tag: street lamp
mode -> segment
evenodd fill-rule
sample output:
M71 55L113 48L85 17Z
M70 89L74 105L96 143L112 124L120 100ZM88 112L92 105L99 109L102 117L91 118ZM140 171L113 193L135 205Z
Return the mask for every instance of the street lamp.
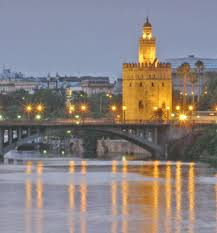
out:
M117 111L117 107L114 105L112 105L111 108L113 115L113 120L115 123L115 112Z
M25 107L25 111L28 113L32 112L32 105L28 105Z
M75 112L75 106L73 105L72 104L69 108L69 114L73 114L71 113Z
M80 111L81 109L83 124L84 122L84 114L87 110L87 106L83 104L80 106Z
M41 120L41 115L39 114L37 114L35 118L37 119L35 120Z
M29 120L30 116L30 112L31 113L33 109L31 104L29 104L25 106L25 112L27 113L27 117Z
M180 111L180 109L181 109L179 105L176 106L176 111Z
M43 112L44 108L45 107L41 104L38 104L36 107L37 112Z
M189 106L188 107L189 111L193 111L193 106L191 105Z
M179 115L179 120L183 122L187 120L188 117L186 116L188 115L182 114Z

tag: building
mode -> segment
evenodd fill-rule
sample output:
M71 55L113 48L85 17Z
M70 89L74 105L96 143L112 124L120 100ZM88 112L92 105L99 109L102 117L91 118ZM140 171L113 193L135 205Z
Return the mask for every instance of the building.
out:
M172 72L170 64L160 63L159 62L156 56L156 40L152 34L152 26L147 18L145 25L144 23L143 33L139 41L139 52L138 57L139 63L123 64L123 69L122 73L123 81L123 97L122 101L123 106L123 119L127 121L136 121L151 120L154 115L154 109L160 108L164 109L171 110L172 106Z
M20 90L24 90L28 92L29 94L33 94L35 90L37 87L37 83L35 82L31 82L23 80L24 81L13 81L5 80L1 80L0 83L0 92L1 94L5 94Z
M217 59L211 58L205 58L197 57L193 55L190 55L190 56L182 58L175 58L165 59L165 62L170 63L172 68L173 72L176 72L176 69L184 63L188 63L192 69L196 68L195 65L195 63L199 60L203 62L204 64L204 71L207 72L217 72Z
M109 77L92 77L84 76L86 77L81 77L81 87L82 91L83 91L89 96L94 95L92 94L107 93L112 93L113 91L114 85L110 83Z

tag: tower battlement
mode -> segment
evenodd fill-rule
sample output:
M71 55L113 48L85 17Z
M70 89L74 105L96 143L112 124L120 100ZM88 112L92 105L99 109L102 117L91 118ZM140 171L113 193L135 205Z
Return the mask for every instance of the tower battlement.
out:
M167 68L171 69L171 64L169 63L159 63L155 65L146 63L124 63L123 65L123 69L142 69L147 68L145 69L153 68L151 69Z

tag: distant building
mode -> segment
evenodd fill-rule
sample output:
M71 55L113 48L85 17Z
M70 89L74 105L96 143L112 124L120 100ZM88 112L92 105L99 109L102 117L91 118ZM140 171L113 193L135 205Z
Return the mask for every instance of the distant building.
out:
M24 90L31 94L33 94L36 88L37 88L37 84L36 82L20 81L15 81L1 80L0 83L0 93L5 94L19 90Z
M205 58L197 57L193 55L190 55L190 56L182 58L175 58L165 59L166 64L167 63L170 63L173 71L173 72L177 71L175 70L184 63L188 63L192 69L195 68L195 63L199 60L203 62L205 70L203 71L210 72L217 72L217 59L211 58Z
M123 100L122 100L124 108L123 111L123 116L124 120L129 121L133 121L137 120L141 121L146 120L151 120L154 114L154 109L160 108L167 109L168 115L172 107L172 75L171 68L170 64L159 63L156 55L156 40L152 33L152 26L147 18L145 25L144 23L143 33L139 41L139 46L138 63L123 64Z
M105 93L111 93L113 92L114 84L111 84L109 78L110 77L94 77L84 76L86 77L81 77L81 87L82 91L83 91L89 96L94 95L92 94Z
M116 80L114 84L114 92L113 90L114 94L122 94L122 79L120 78Z

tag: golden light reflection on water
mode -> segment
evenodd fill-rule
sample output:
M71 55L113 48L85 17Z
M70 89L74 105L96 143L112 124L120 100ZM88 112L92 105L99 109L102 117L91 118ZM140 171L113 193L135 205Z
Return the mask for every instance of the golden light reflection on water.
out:
M27 161L26 166L26 174L32 174L32 161Z
M69 233L74 233L74 219L75 203L75 187L74 183L72 179L72 177L70 177L70 179L68 187L68 194L69 210ZM73 171L69 169L69 173L72 174L71 171Z
M112 204L112 227L111 232L113 233L117 233L117 218L116 220L118 212L117 211L117 181L115 180L113 180L111 184L111 189L112 201L111 206Z
M195 170L194 163L191 163L189 167L188 185L189 203L189 233L193 233L194 231L195 212Z
M26 233L31 233L32 231L32 215L31 211L32 207L32 183L28 176L26 179L25 186L25 192L26 196L25 194L26 208Z
M122 190L122 219L123 217L122 222L122 233L127 233L128 231L128 218L127 220L128 216L128 185L127 180L123 179L122 182L121 186Z
M177 162L176 165L176 233L180 233L181 231L182 212L182 166L181 162Z
M36 185L36 190L37 208L37 233L43 233L43 190L44 192L43 187L42 177L43 171L43 164L40 160L37 164L36 169L38 177L37 176Z
M171 233L171 214L172 216L171 209L172 192L171 181L171 163L169 162L167 162L166 167L165 190L165 197L166 211L165 228L165 232L167 233Z
M72 174L75 172L75 165L74 161L70 161L69 164L69 173Z
M37 164L36 171L37 169L37 174L40 175L42 175L43 171L43 164L40 160Z
M117 171L117 161L113 160L112 163L112 173L114 173L114 175Z
M154 161L153 174L154 181L153 182L153 226L153 233L157 233L158 231L158 221L159 215L158 211L159 203L159 180L158 182L159 174L159 161Z
M126 177L126 175L128 171L128 164L127 160L123 160L122 163L122 171L123 177Z
M86 178L84 178L81 180L80 191L80 211L81 217L80 228L80 232L82 233L86 233L87 231L86 213L87 211L87 191L88 191L87 187L87 183Z
M87 161L83 160L82 162L81 160L81 172L84 176L87 172Z

